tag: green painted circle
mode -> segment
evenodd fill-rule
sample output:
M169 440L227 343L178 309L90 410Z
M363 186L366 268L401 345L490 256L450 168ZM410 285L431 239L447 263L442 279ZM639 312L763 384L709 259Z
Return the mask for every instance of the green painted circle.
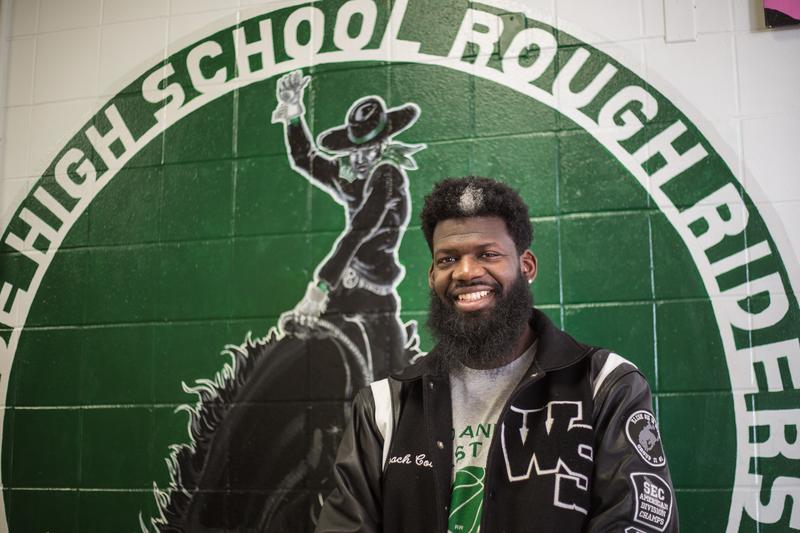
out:
M181 390L181 383L212 377L227 360L219 354L226 344L240 344L249 330L259 337L302 297L305 286L344 226L343 209L289 167L281 126L269 122L275 103L275 79L248 84L199 108L141 150L94 200L73 227L43 278L18 344L10 377L3 431L2 472L9 531L128 531L154 514L153 483L165 489L170 481L165 462L171 444L187 442L186 414L173 411L195 397ZM581 341L610 347L637 364L650 381L675 485L685 531L708 531L728 521L736 460L736 428L728 369L716 317L697 267L680 236L627 169L592 136L556 110L501 85L435 64L357 62L307 68L313 80L306 95L307 118L314 134L341 124L352 101L371 94L382 96L390 107L414 101L422 111L419 121L397 139L428 144L416 157L420 169L409 172L413 214L399 253L407 274L399 288L403 318L425 322L429 254L415 221L424 196L442 176L476 174L500 178L517 188L531 207L540 274L533 288L537 305ZM735 177L699 131L666 99L618 63L592 49L621 70L610 92L627 83L647 88L660 103L656 131L681 118L710 154L691 176L702 180L674 180L664 190L678 207L687 207ZM431 20L422 3L410 3L400 37L425 42L423 52L444 56L463 15L463 7L443 6L437 20ZM112 100L136 135L152 127L154 107L143 105L136 91L153 68ZM765 344L798 329L797 303L792 295L790 312L777 328L752 333L734 331L737 346ZM30 276L31 262L6 248L0 250L2 271L23 279ZM554 65L563 65L581 42L530 19L523 22L558 33L559 49ZM753 208L747 242L773 241ZM774 270L787 280L779 256L751 265L753 277ZM742 243L728 241L708 252L711 263L739 249ZM553 84L554 66L533 84L543 89ZM515 13L500 13L508 28L518 27L522 19ZM230 41L229 28L208 37L223 43ZM325 4L327 36L336 6ZM190 46L169 58L177 64L186 58ZM578 79L585 82L598 70L591 66ZM175 75L184 87L190 86L185 70ZM53 184L52 167L39 183ZM79 134L70 145L89 147ZM275 23L286 19L287 10L274 14ZM228 46L218 63L232 60ZM596 117L597 105L581 110ZM764 461L770 475L781 470ZM423 333L423 349L431 345Z
M341 208L289 168L280 126L268 122L274 99L273 79L225 95L190 115L135 157L95 200L76 225L46 275L17 350L9 398L14 407L73 406L68 409L17 410L6 418L3 479L5 487L80 487L80 492L6 492L10 529L19 532L42 520L65 524L80 518L80 531L87 531L84 521L99 512L103 528L134 528L139 513L153 513L152 482L167 487L169 477L164 462L170 444L186 442L186 415L172 410L193 397L181 391L180 383L211 377L226 360L218 354L227 343L241 343L248 330L259 336L299 299L315 265L323 258L345 223ZM417 157L420 170L409 172L414 214L399 255L408 272L400 288L404 317L423 320L427 302L426 273L429 255L415 221L423 196L440 176L471 174L497 176L517 187L531 206L540 274L533 291L538 305L581 340L610 347L639 364L659 399L662 426L677 488L732 485L735 445L725 358L699 275L674 230L623 166L587 134L549 108L495 84L434 66L342 64L312 71L318 97L310 108L315 133L340 123L353 99L380 93L390 106L416 101L423 115L402 140L429 144ZM686 431L687 423L699 427L709 413L731 413L714 436ZM691 458L697 448L715 449L719 454L698 469ZM698 350L706 357L703 378L693 371ZM682 507L694 505L692 493L678 492ZM474 85L475 101L466 107L462 100ZM723 498L712 512L719 516L728 510ZM687 339L703 338L703 346L687 346ZM686 391L703 392L694 397L673 394ZM54 510L41 517L41 505Z

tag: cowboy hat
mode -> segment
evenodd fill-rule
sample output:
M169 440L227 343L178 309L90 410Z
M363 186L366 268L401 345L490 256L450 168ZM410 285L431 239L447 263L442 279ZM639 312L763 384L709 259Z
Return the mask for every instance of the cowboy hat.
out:
M330 151L347 151L369 143L379 142L406 129L415 122L419 115L419 109L415 104L411 103L387 110L383 99L379 96L366 96L353 103L348 112L346 125L332 128L320 134L317 141L318 145Z

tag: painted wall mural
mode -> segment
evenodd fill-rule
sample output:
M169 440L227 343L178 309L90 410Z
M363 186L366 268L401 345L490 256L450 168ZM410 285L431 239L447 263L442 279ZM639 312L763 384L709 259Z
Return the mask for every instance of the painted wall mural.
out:
M410 215L409 187L405 169L416 169L412 154L424 148L393 141L393 136L412 126L420 111L414 103L387 110L381 96L362 97L351 105L344 124L320 134L316 145L339 157L325 157L313 143L306 120L303 94L311 79L295 70L277 80L277 106L271 118L285 125L286 147L292 168L346 209L345 229L316 271L302 300L290 311L283 313L266 337L227 350L232 362L210 382L204 380L191 389L200 399L190 410L191 443L174 446L170 461L171 480L169 490L157 490L160 516L151 521L155 529L167 531L294 531L311 516L313 522L327 493L333 489L331 476L338 439L349 416L346 407L312 421L306 412L314 403L299 401L278 424L262 424L263 405L275 400L276 384L283 380L295 381L307 372L344 400L392 369L402 368L419 354L415 320L403 325L399 317L400 303L396 288L405 272L396 255ZM254 457L254 450L264 450L271 458L265 461Z
M636 363L650 381L685 531L800 531L797 418L800 313L781 251L756 205L706 134L671 99L620 61L513 2L441 3L432 18L429 2L350 0L274 5L212 30L149 67L108 101L64 145L4 227L0 252L0 383L8 407L2 411L2 511L8 531L310 531L330 483L331 464L352 396L359 388L406 364L431 346L425 330L429 252L416 222L423 197L441 176L493 175L517 188L531 207L540 274L533 286L536 305L579 339L608 346Z

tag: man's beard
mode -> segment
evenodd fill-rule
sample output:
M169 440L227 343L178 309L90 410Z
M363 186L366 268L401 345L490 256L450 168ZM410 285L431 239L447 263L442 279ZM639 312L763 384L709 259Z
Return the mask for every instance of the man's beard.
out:
M532 300L527 281L521 274L503 295L498 284L493 289L496 304L487 310L470 313L462 313L456 310L452 300L443 301L432 289L430 295L430 304L427 325L437 342L437 352L444 369L453 369L459 363L472 368L494 368L509 358L510 354L515 348L529 318Z

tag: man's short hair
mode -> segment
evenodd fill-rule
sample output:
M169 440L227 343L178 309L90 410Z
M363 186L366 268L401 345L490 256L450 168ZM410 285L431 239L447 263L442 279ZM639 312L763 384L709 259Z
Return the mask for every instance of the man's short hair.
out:
M473 217L496 216L504 220L509 234L513 240L519 254L530 247L533 236L533 230L529 216L528 207L517 192L505 184L489 178L469 176L462 178L447 178L436 183L430 194L425 197L424 204L420 217L423 231L430 250L433 251L433 235L436 225L443 220Z

